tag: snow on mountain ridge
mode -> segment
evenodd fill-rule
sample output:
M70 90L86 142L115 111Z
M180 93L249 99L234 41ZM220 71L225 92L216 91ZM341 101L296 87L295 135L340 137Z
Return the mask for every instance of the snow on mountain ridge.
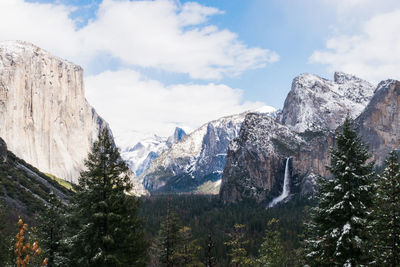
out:
M293 81L291 90L286 98L280 119L281 122L297 132L303 132L307 130L315 131L328 130L335 130L342 122L347 114L354 118L358 116L366 106L373 95L375 86L361 79L351 75L340 72L336 72L334 76L334 82L312 74L302 74L296 77Z
M166 150L155 160L147 171L143 174L144 184L150 190L157 190L169 183L171 178L175 176L192 177L189 179L204 179L207 183L207 176L220 177L226 158L226 154L229 142L238 135L241 124L247 112L244 113L228 116L206 123L185 137L179 142L172 145L170 149ZM184 190L188 190L191 188L185 188L185 184L173 184Z
M128 145L121 147L121 154L122 158L126 161L131 170L139 177L143 172L147 170L153 160L159 156L162 152L170 147L173 143L177 142L186 135L183 129L177 127L173 135L169 137L162 137L155 134L144 138L135 144L134 146Z

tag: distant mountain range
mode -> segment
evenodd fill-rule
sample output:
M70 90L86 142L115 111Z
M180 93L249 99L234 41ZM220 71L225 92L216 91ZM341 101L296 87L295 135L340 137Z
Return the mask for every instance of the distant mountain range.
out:
M150 167L151 163L164 151L168 149L175 143L181 140L186 134L184 130L178 127L177 126L172 136L166 138L155 135L144 138L132 146L128 145L124 145L124 147L120 147L121 151L121 155L128 164L131 170L134 171L137 176L139 176Z

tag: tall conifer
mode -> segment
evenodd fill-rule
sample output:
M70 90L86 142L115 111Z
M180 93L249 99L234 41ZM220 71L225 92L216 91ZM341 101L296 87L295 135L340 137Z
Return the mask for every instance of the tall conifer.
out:
M52 191L49 195L49 199L44 211L39 213L36 217L37 229L37 234L44 254L48 257L48 261L47 266L50 267L59 266L63 266L67 259L63 257L61 245L62 240L65 229L65 225L64 208L61 202L57 198L55 194Z
M138 217L139 203L138 199L128 194L132 188L129 176L129 170L126 164L122 159L108 132L104 129L100 134L85 162L86 170L81 173L73 203L72 220L78 230L71 239L72 243L71 253L72 265L77 266L94 266L98 267L107 266L145 266L147 259L147 244L144 238L143 224Z
M400 266L400 169L399 156L393 150L385 161L385 167L381 175L379 175L377 185L377 192L375 200L373 228L374 240L374 253L377 265L382 266Z
M274 218L268 222L268 226L265 232L264 239L260 247L259 252L259 256L256 261L257 265L261 267L273 267L286 266L287 258L284 252L282 243L280 233L277 229L277 225L279 221Z
M234 227L233 232L229 234L229 241L224 243L230 248L230 253L228 254L230 257L230 265L228 266L239 267L250 266L254 266L254 261L248 257L246 248L244 247L250 242L245 239L245 225L241 224L235 224Z
M178 254L182 238L180 230L181 229L179 219L177 214L174 209L172 209L170 205L170 201L168 199L167 213L165 219L161 223L160 228L156 242L156 250L155 254L158 259L158 265L168 267L179 266L180 258Z
M332 177L319 179L318 205L314 210L308 232L313 234L307 241L308 247L307 258L311 265L318 266L357 266L368 263L370 254L368 247L370 243L368 227L368 222L373 201L373 162L367 163L369 156L367 147L362 143L355 130L351 119L347 117L342 128L342 132L336 138L336 148L331 150L331 165L329 169Z

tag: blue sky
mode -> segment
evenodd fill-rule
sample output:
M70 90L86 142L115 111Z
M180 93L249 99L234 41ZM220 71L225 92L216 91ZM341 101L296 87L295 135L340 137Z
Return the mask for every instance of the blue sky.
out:
M150 133L168 135L176 125L191 130L212 119L266 105L281 108L290 88L292 79L302 73L313 73L331 80L334 69L354 74L373 82L388 78L399 78L398 70L400 59L400 4L393 0L217 0L188 1L180 0L133 1L123 0L28 0L3 0L0 5L0 40L19 39L34 43L56 55L67 59L84 67L87 99L110 124L117 136L128 135L133 140Z

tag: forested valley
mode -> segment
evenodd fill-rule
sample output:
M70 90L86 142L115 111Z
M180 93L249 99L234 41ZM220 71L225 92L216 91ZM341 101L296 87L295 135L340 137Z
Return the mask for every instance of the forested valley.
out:
M223 204L217 195L175 194L161 194L139 198L129 194L132 186L127 175L128 168L105 130L101 133L86 161L86 170L82 172L79 181L68 193L68 201L60 200L54 192L49 193L46 204L35 212L24 212L18 215L2 202L0 217L0 261L3 266L363 266L398 266L400 262L400 166L398 152L392 151L381 168L374 169L367 148L356 134L352 120L347 118L331 152L330 177L319 177L318 182L318 194L305 198L294 195L270 209L266 204L248 200L237 204Z

